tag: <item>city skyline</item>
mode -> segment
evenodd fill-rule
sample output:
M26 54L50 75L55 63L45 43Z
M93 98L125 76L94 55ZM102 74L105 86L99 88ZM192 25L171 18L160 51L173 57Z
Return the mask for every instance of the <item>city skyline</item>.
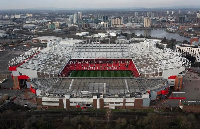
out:
M184 0L154 0L150 1L146 0L139 1L133 0L123 0L125 1L116 0L104 1L106 0L99 1L95 1L89 0L85 1L77 0L70 1L60 0L37 0L33 1L29 0L16 0L18 1L10 0L2 0L0 6L0 10L19 9L35 9L40 8L40 9L44 8L45 9L47 8L52 9L56 8L67 9L80 9L78 8L84 9L88 9L99 8L97 9L104 8L141 8L139 7L146 8L151 8L166 7L170 8L171 7L192 7L190 8L196 7L200 7L200 5L197 5L196 0L192 0L188 1Z

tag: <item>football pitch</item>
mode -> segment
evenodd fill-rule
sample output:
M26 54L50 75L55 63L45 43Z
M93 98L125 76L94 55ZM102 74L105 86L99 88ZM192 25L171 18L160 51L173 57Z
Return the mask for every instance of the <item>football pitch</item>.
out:
M131 77L133 76L131 71L73 71L70 73L70 77Z

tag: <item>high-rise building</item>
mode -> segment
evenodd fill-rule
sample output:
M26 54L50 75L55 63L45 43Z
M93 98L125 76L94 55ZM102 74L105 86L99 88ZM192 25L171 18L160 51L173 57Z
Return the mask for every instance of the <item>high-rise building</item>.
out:
M56 28L54 23L50 22L47 24L48 29L53 30Z
M128 18L128 23L131 23L132 21L132 17L130 15Z
M119 17L114 17L116 18L112 18L111 25L114 26L123 25L123 18Z
M89 16L92 21L94 18L93 14L89 14L91 15Z
M77 22L77 13L74 13L73 18L73 23L76 24Z
M167 11L167 15L169 15L169 11Z
M135 17L138 17L138 12L135 12Z
M157 23L157 19L155 18L151 18L151 25L155 25Z
M181 11L181 10L179 10L178 12L180 15Z
M59 22L53 22L54 26L55 24L55 29L59 28L60 24Z
M200 18L200 13L197 13L197 18Z
M138 22L140 21L138 17L134 17L132 22L136 23L140 23Z
M185 16L179 16L179 23L185 23Z
M78 12L78 20L82 20L82 12Z
M128 17L123 17L123 23L126 24L128 23Z
M138 18L139 23L144 23L144 16L142 16Z
M152 12L147 12L147 17L150 17L151 13Z
M102 16L102 22L107 22L108 20L108 16Z
M73 21L74 16L73 15L69 15L69 20L70 24L74 22Z
M172 11L172 16L174 13L174 11Z
M145 17L144 20L144 27L146 28L151 27L151 19L149 17Z
M154 17L154 13L152 11L151 16L152 19Z
M197 13L196 22L199 23L200 23L200 13Z

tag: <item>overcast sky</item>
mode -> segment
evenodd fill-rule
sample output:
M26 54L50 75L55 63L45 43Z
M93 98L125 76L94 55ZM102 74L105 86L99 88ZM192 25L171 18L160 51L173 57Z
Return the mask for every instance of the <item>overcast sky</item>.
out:
M7 9L22 9L35 8L50 7L71 9L76 8L116 8L123 7L121 8L128 7L146 7L150 8L155 7L165 7L182 6L186 6L191 5L189 6L196 5L194 6L200 5L200 0L0 0L0 10Z

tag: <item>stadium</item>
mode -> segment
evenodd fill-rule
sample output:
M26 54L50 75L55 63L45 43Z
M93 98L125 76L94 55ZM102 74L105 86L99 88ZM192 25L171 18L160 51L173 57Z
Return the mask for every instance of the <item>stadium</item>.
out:
M9 63L9 70L12 71L12 75L14 82L14 89L18 89L24 86L31 89L29 90L36 94L38 107L58 108L67 109L80 107L84 108L91 107L97 109L108 108L112 109L123 108L130 108L134 109L141 108L147 108L150 106L150 102L159 98L164 99L168 94L171 86L175 87L175 90L181 90L182 84L182 77L190 66L190 62L186 58L182 57L180 53L167 48L163 49L156 48L156 43L160 43L160 40L152 39L142 39L118 40L114 43L102 43L101 41L91 42L80 40L56 38L47 43L47 47L41 50L40 48L33 48L22 55L13 59Z

